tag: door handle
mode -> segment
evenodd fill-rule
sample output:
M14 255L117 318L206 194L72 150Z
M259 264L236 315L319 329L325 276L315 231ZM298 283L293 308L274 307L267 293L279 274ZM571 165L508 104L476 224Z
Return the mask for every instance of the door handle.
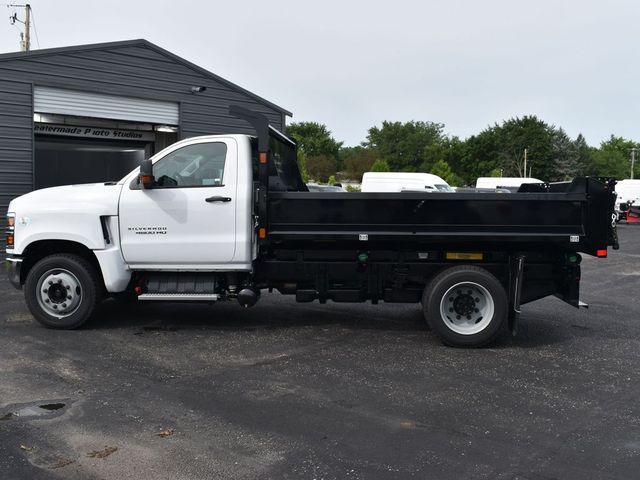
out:
M205 199L205 201L209 203L216 202L230 202L231 200L231 198L229 197L217 196L212 196Z

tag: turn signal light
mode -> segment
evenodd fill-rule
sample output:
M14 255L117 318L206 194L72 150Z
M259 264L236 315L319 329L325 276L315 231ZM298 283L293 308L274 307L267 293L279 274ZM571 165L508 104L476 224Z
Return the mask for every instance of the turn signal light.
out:
M604 258L602 257L607 257L607 249L600 249L596 250L596 256L599 257Z
M267 162L267 152L260 152L259 155L259 163L264 164L268 163Z
M258 235L260 239L265 239L267 235L266 234L266 229L264 228L259 228Z
M13 216L8 216L7 219L7 226L10 227L14 227L15 225L15 217Z

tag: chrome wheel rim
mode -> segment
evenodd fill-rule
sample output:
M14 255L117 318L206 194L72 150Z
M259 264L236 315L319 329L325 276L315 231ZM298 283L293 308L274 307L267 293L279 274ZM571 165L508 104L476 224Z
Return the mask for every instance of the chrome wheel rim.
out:
M461 282L450 287L442 297L440 304L440 315L445 325L454 332L463 335L473 335L481 332L488 326L493 318L495 310L495 303L489 291L483 286L474 282Z
M49 315L58 318L63 318L73 314L78 308L82 299L82 290L78 278L71 272L65 269L51 269L44 273L39 279L37 285L37 298L40 308Z

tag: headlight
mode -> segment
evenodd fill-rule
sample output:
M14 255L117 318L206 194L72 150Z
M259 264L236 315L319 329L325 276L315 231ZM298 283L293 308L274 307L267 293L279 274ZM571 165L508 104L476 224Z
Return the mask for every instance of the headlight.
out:
M13 249L15 241L14 237L15 227L15 213L7 213L6 234L6 249Z

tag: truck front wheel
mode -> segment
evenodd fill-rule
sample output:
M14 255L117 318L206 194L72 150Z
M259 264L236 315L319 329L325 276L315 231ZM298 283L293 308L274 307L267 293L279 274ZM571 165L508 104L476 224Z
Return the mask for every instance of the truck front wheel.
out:
M71 329L78 328L90 317L99 301L101 292L100 281L96 270L90 262L80 256L64 254L58 254L46 257L37 262L28 273L24 288L24 292L27 305L35 319L46 327L60 329Z
M485 269L474 266L456 266L443 271L430 282L425 289L422 301L424 315L429 325L444 343L453 346L478 347L492 342L505 331L508 304L506 291L497 278Z

